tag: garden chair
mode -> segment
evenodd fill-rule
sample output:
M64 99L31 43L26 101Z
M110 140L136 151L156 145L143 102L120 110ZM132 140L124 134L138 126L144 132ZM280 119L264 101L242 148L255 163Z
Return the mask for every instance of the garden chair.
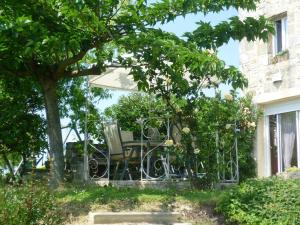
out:
M104 125L104 133L106 142L108 147L110 158L111 163L116 165L113 177L114 180L116 178L120 163L123 162L124 166L120 179L124 179L125 174L128 174L130 180L132 180L132 176L129 170L128 165L130 163L137 163L136 160L134 161L131 159L138 158L139 155L137 151L139 150L141 145L140 141L134 141L132 132L128 131L121 131L119 127L117 122L112 122Z

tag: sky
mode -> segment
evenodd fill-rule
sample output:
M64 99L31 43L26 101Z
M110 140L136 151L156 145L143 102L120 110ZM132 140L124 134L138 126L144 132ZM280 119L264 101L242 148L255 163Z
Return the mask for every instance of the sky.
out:
M167 31L175 34L180 37L186 32L190 32L196 29L197 25L196 23L202 20L207 22L211 22L213 26L222 21L226 20L231 17L237 15L237 11L235 9L231 9L224 11L217 14L210 13L205 16L202 14L191 14L186 16L185 18L181 17L178 18L174 21L167 24L155 26ZM238 42L234 41L230 41L227 45L222 46L219 50L218 55L222 60L224 60L227 65L231 65L239 67L239 61ZM100 110L102 111L106 108L113 104L117 103L121 95L126 95L130 92L122 91L111 91L112 98L103 100L100 102L101 107ZM224 90L224 92L229 91L230 88L224 86L220 88Z

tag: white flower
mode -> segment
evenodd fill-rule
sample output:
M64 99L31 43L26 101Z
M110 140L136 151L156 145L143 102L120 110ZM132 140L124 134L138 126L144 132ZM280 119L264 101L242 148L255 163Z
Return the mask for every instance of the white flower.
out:
M233 99L233 96L229 93L228 93L224 94L224 96L225 100L230 101L234 100Z
M164 61L165 64L169 66L172 66L173 64L173 62L168 61Z
M200 153L200 149L199 148L195 148L194 150L194 154L199 154Z
M171 84L171 79L167 77L166 79L165 77L165 82L167 85Z
M256 123L254 122L248 122L247 125L248 128L255 128L256 127Z
M219 84L220 83L219 79L215 76L212 76L210 79L210 80L212 83L213 84Z
M190 133L190 129L188 127L184 127L182 130L182 132L186 134Z
M246 115L251 113L250 109L247 107L245 107L243 111L244 115L245 113Z
M174 143L173 140L169 139L165 141L165 145L169 147L172 146L173 146Z
M226 124L225 128L227 129L227 130L231 128L231 124Z
M211 54L211 55L215 53L216 52L212 49L207 49L207 51L206 49L207 53Z

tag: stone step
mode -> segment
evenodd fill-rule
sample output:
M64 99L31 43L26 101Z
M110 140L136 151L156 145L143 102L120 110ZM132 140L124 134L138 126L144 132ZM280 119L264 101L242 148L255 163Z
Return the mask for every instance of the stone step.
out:
M185 224L187 225L191 223L183 223L181 219L181 217L182 217L180 213L172 212L93 212L95 213L91 212L89 214L89 224L93 225L96 224L128 224L174 224L172 225L180 224L182 225Z

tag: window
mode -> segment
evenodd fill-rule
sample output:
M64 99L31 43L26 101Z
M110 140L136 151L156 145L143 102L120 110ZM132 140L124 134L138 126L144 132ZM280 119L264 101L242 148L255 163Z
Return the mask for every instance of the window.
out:
M269 116L269 142L270 160L271 174L274 175L278 172L282 172L291 167L300 167L300 132L300 111L293 111L291 112L283 113Z
M273 54L274 56L286 50L287 48L287 18L286 16L280 19L276 20L275 21L275 34L273 38Z

